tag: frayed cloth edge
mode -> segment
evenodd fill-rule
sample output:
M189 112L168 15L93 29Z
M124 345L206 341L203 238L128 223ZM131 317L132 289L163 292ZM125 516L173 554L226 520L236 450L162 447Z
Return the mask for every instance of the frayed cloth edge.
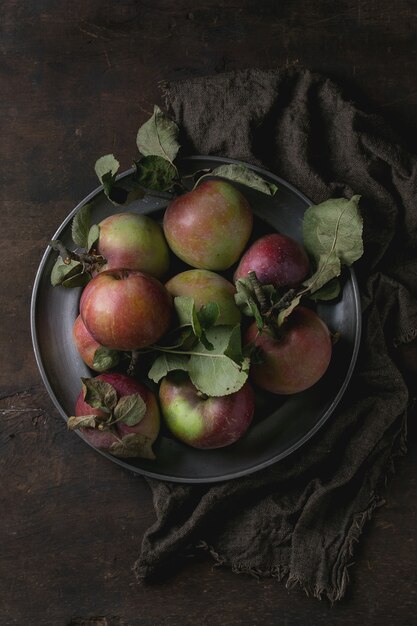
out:
M385 488L389 479L395 472L395 459L405 455L407 451L406 440L407 429L406 424L406 413L403 418L403 424L399 436L398 448L389 456L385 469L381 476L380 483L369 501L367 508L363 511L355 514L339 556L344 562L340 567L341 571L339 575L340 581L332 587L328 588L310 584L307 580L292 573L289 566L277 565L269 569L264 570L239 563L230 562L225 556L220 554L204 540L199 541L195 546L196 549L206 550L216 562L214 567L227 567L235 574L247 574L257 579L264 578L275 578L281 582L287 575L286 585L287 590L299 585L308 596L312 596L319 600L325 597L332 603L342 599L350 579L348 570L355 563L352 559L355 545L358 543L366 523L370 520L375 509L385 505L385 500L379 492Z

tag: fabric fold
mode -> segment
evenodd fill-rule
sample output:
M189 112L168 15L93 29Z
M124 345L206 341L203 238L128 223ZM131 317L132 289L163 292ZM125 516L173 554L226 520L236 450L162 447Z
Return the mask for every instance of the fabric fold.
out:
M287 585L300 584L307 593L334 601L343 597L349 579L348 566L363 527L373 510L383 502L383 486L393 467L393 459L405 451L408 390L393 357L394 347L417 337L417 214L415 203L417 188L417 159L402 148L380 118L360 110L332 81L305 70L265 71L249 70L163 85L168 108L183 132L182 144L189 153L227 156L263 166L284 178L317 203L333 196L360 194L364 226L365 254L356 267L362 297L363 333L358 361L351 383L334 415L306 445L279 463L253 475L212 485L181 485L148 479L153 495L157 520L145 535L135 571L140 580L157 581L173 572L189 557L206 550L219 563L235 571L287 579Z

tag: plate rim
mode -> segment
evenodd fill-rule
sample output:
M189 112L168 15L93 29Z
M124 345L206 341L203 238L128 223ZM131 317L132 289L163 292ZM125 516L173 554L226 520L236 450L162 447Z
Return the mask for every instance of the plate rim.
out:
M187 484L211 484L231 480L250 475L282 461L304 445L317 433L334 412L348 386L355 368L360 347L362 331L362 322L361 301L358 283L354 269L348 267L354 298L356 325L353 349L351 359L344 378L338 392L327 409L313 427L291 446L284 451L269 459L244 469L221 476L213 476L208 478L168 476L130 465L129 463L93 446L76 430L77 435L96 452L123 468L137 475L168 482ZM33 349L37 366L43 383L52 401L62 418L67 421L68 417L62 407L48 379L41 357L39 344L36 329L36 309L37 297L40 283L47 260L52 251L48 245L41 258L35 277L32 290L30 308L30 326ZM193 155L180 158L178 163L203 160L241 165L248 167L254 171L283 185L310 206L314 204L308 197L290 183L277 175L261 167L239 160L226 157L206 155ZM99 185L80 201L61 223L51 239L56 239L78 211L85 205L103 191L103 185ZM131 168L117 175L117 180L130 176L136 169ZM170 200L172 195L162 192L152 192L162 199Z

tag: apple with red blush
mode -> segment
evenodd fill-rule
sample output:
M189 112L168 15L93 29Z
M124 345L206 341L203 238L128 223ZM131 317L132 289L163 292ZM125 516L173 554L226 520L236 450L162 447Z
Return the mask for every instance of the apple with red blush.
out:
M325 373L330 363L332 352L332 344L331 335L327 326L324 322L314 311L299 305L287 318L280 328L272 328L265 324L262 331L258 330L256 323L252 323L245 333L245 344L255 346L259 351L260 363L253 363L250 368L250 377L259 387L273 393L286 395L301 392L315 384Z
M202 182L193 190L179 196L169 204L164 214L163 227L166 239L171 250L182 260L194 268L212 270L225 270L233 265L240 257L249 239L253 224L253 213L248 201L238 189L226 181L216 179Z
M161 411L165 422L171 432L181 441L195 448L204 449L211 449L225 447L235 442L243 436L252 422L254 411L254 393L251 385L247 382L236 392L225 396L217 397L209 397L199 392L187 375L181 372L176 372L170 374L162 380L159 392Z
M172 308L171 296L158 280L147 274L135 270L115 269L101 272L90 281L83 291L80 303L80 312L82 320L88 331L99 344L111 349L131 351L140 349L156 342L167 330L171 322Z
M255 272L259 283L265 285L272 285L277 288L286 287L293 287L301 283L309 273L309 260L304 248L293 239L280 233L271 233L256 240L243 255L234 274L234 280L243 279L248 277L249 272Z
M158 436L160 427L160 413L158 403L153 393L144 385L128 376L117 373L106 373L95 377L92 381L101 381L110 385L115 391L117 400L126 397L132 397L137 393L145 405L144 414L137 424L130 426L119 419L110 428L90 427L84 427L78 428L90 444L99 449L111 452L118 456L128 456L131 450L133 456L143 456L147 458L154 458L151 448ZM90 416L96 416L97 420L109 418L109 414L100 408L94 407L86 402L84 389L77 398L75 409L75 417ZM117 454L121 442L127 442L122 454Z
M117 351L105 348L94 339L87 329L82 319L80 314L76 319L73 326L73 340L78 352L85 363L90 369L99 372L106 371L115 367L119 362L119 354Z

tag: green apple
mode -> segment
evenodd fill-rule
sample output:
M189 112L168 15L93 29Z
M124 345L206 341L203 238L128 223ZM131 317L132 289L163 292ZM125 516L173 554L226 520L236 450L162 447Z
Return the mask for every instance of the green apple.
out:
M218 274L207 270L202 270L196 269L183 272L175 276L168 281L165 286L168 291L173 297L180 296L184 296L193 297L198 312L203 305L207 305L210 302L216 302L220 310L220 314L216 323L220 325L235 325L240 323L241 317L240 312L234 300L234 295L236 292L234 285Z
M100 233L97 248L98 253L108 261L102 269L128 269L137 270L148 273L156 278L160 278L167 272L169 264L169 250L161 228L156 222L149 217L131 212L124 212L111 215L99 223Z
M201 394L192 383L186 374L179 372L175 372L164 378L160 386L159 394L161 410L166 424L173 434L181 441L193 447L203 449L224 447L233 443L243 436L252 421L254 410L254 394L251 385L247 381L240 390L229 395L218 397L207 397Z

